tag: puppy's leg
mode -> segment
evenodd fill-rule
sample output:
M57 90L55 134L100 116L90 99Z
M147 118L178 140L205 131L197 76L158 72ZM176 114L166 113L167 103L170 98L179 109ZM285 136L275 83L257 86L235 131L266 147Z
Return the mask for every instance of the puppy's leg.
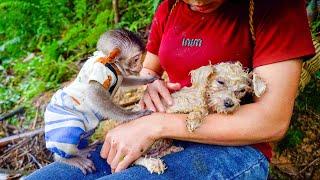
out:
M166 155L182 151L183 149L182 147L172 146L169 147L165 149L160 152L156 153L155 158L154 155L151 157L141 157L133 163L135 164L133 165L140 165L146 168L150 173L154 173L161 174L165 171L166 167L165 163L159 158L166 156Z
M192 132L199 127L200 127L201 124L203 120L208 113L200 111L193 111L189 113L186 120L186 126L189 132Z
M96 110L102 115L104 119L111 119L109 118L122 122L124 122L140 118L140 117L148 115L152 113L152 111L148 110L142 110L134 112L135 111L129 111L125 110L113 103L109 93L106 91L100 83L93 81L92 80L89 84L88 90L86 95L86 99L92 108Z
M123 77L123 80L121 85L124 86L132 86L143 85L151 83L159 78L155 77L133 77L127 76L129 77Z
M145 167L151 173L153 173L162 174L166 168L166 166L164 162L159 158L153 158L141 157L133 163L135 164L133 165L139 165Z

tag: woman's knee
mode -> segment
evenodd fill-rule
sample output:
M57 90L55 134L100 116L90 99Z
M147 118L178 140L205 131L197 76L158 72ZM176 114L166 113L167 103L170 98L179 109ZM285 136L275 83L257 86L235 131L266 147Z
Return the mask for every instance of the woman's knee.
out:
M218 146L193 143L193 144L186 146L184 151L166 156L164 160L168 167L165 173L176 175L186 178L186 177L193 178L227 179L231 179L236 176L240 176L241 173L250 175L250 173L253 177L256 173L262 179L266 179L268 172L268 161L262 153L255 149L249 146L235 147Z

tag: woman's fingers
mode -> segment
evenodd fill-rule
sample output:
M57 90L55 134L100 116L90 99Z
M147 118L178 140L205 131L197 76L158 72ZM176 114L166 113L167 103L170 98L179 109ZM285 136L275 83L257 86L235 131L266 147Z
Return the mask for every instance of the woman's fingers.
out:
M117 146L116 142L112 141L114 142L111 142L111 147L108 155L107 162L110 166L116 154L117 150Z
M143 99L144 99L144 103L146 104L147 109L151 110L155 112L156 112L156 109L149 94L150 93L145 93Z
M100 152L100 156L104 159L107 159L109 153L110 147L110 141L108 139L107 137L103 144L102 148Z
M126 152L125 148L123 147L124 148L120 148L118 149L116 154L110 166L112 170L115 170L119 163L120 162L124 159Z
M179 90L181 87L179 83L165 83L164 81L160 80L156 80L156 81L149 85L147 91L144 95L142 100L139 103L141 109L145 109L145 107L155 112L158 111L163 112L165 111L165 107L161 100L162 97L168 105L172 105L173 101L169 90Z
M176 91L181 89L181 87L180 83L172 83L168 82L166 85L169 90L171 90Z
M157 87L158 88L158 92L164 100L168 105L172 105L173 101L170 93L168 89L164 83L160 83L162 84Z
M159 112L164 112L165 110L164 106L161 101L158 93L156 92L150 92L150 96L153 102L153 103L156 107Z
M119 163L115 170L115 172L119 172L125 169L130 165L136 160L136 157L131 154L127 154L129 155L126 155L124 159L120 162Z

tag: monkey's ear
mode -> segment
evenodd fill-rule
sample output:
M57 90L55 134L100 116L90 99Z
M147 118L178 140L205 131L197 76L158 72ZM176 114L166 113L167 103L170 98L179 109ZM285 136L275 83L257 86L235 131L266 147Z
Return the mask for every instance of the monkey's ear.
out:
M250 75L252 79L252 88L254 92L254 93L257 97L261 97L265 92L267 88L267 86L264 80L255 73L253 72L251 72Z
M101 57L96 61L101 63L103 64L112 63L113 63L118 56L120 55L121 51L119 48L115 48L111 50L108 56L102 57Z

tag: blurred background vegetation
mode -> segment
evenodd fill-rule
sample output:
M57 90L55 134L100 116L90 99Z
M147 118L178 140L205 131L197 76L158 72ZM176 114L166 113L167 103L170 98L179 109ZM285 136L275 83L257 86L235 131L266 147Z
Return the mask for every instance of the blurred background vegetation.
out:
M0 7L0 114L6 113L15 108L21 106L26 107L23 123L21 125L19 117L13 117L6 121L8 124L28 129L30 124L37 114L36 108L33 103L35 98L39 97L42 93L59 88L63 82L68 81L78 70L77 64L95 50L95 45L100 34L108 29L121 27L126 28L139 33L145 38L154 12L159 4L160 0L120 0L119 5L119 12L120 18L118 23L115 23L115 14L112 8L112 0L0 0ZM311 82L299 95L296 102L295 111L290 128L286 136L278 145L276 149L278 154L288 153L290 150L304 145L305 140L309 133L310 127L319 127L303 119L311 118L315 124L319 119L320 109L320 85L319 81L320 77L320 72L317 72L312 78ZM314 37L318 35L320 24L320 19L317 15L311 26ZM320 130L316 129L311 132L316 135L315 143L320 141L319 132ZM280 168L276 168L271 172L276 172ZM7 134L0 134L0 138ZM277 174L272 177L281 177ZM313 148L320 148L317 145Z
M0 3L0 101L0 114L11 110L15 107L21 105L27 106L27 118L31 120L34 116L34 110L32 109L31 100L43 92L52 89L56 89L60 86L62 82L69 80L71 76L77 72L75 62L80 60L95 49L95 45L99 36L108 29L121 27L122 28L127 28L133 31L144 30L150 23L154 12L160 0L138 0L120 1L119 8L121 17L121 21L115 25L114 18L114 13L111 0L16 0L1 0ZM10 122L15 123L14 117Z

